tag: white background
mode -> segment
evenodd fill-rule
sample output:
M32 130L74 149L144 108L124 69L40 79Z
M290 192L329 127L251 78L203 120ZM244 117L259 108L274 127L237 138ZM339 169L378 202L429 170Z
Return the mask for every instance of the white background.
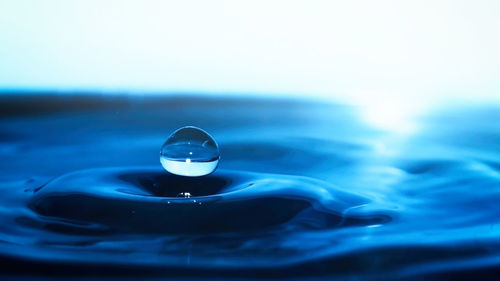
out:
M500 101L500 1L220 1L14 1L0 0L0 89L19 89L83 90L144 92L189 92L233 94L305 96L364 103L397 100L403 103L468 100L479 101Z

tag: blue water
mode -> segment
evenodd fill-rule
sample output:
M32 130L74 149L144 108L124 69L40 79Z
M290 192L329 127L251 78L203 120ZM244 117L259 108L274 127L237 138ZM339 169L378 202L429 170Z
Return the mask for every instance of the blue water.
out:
M63 96L43 95L26 97L0 97L0 275L3 280L169 280L283 279L289 280L498 280L500 276L500 122L500 106L442 106L421 114L415 121L418 129L403 133L375 127L365 120L359 107L294 100L220 98ZM219 145L221 156L217 171L205 177L182 177L167 173L159 163L159 148L172 131L186 125L198 126L210 132ZM177 197L181 193L190 193L191 197Z

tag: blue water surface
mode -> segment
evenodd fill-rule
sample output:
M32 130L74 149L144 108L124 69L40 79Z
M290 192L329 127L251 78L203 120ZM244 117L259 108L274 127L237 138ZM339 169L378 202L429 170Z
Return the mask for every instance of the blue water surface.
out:
M422 114L415 120L416 130L402 133L375 127L364 119L362 109L352 106L296 100L238 98L158 97L75 95L0 96L0 277L4 280L117 280L205 280L245 279L326 280L497 280L500 276L500 122L500 106L441 106ZM188 125L204 128L217 140L221 155L219 170L205 177L189 178L168 174L159 164L159 148L173 130ZM192 197L176 197L188 191Z

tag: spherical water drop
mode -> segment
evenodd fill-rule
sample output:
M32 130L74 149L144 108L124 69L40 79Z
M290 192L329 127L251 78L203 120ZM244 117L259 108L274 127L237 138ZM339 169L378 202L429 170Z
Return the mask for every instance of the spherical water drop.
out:
M177 175L194 177L206 175L212 173L217 168L219 160L220 154L217 144L211 136L203 130L196 127L186 126L175 131L167 140L163 145L160 152L160 161L163 167L169 172Z

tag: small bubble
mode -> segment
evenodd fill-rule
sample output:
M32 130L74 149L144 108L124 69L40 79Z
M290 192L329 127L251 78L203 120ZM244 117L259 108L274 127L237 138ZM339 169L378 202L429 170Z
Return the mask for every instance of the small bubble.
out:
M193 177L203 176L212 173L217 168L219 160L220 154L218 146L214 139L206 132L199 128L190 126L186 126L179 129L172 133L161 148L160 155L160 161L163 167L169 172L177 175Z
M192 195L188 192L184 192L177 194L177 198L178 197L190 198L191 196Z

